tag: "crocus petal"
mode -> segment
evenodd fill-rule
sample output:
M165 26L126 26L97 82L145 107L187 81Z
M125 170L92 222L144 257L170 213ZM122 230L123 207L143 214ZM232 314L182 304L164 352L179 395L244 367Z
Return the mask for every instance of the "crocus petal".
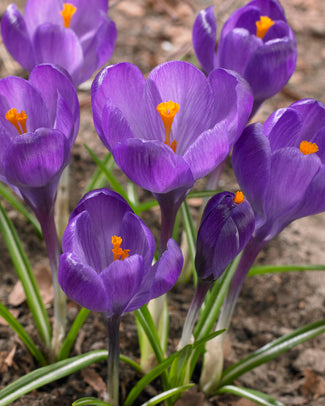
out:
M34 34L37 27L44 23L49 23L63 26L63 20L60 12L63 8L62 1L58 0L52 0L42 1L41 6L39 0L27 0L24 11L25 19L28 31L31 38L32 38Z
M151 138L162 141L165 139L165 132L162 120L156 109L157 105L170 100L179 104L179 110L174 119L171 131L171 140L176 139L178 146L177 153L183 155L187 149L200 133L211 127L214 109L214 100L212 96L212 91L205 76L199 69L188 63L180 61L172 61L160 65L151 71L146 81L145 87L144 100L146 104L146 123L147 133L151 134Z
M179 247L173 239L169 239L167 243L167 249L153 267L154 269L153 271L155 275L154 281L151 290L151 297L152 299L162 295L166 293L174 286L178 279L182 269L183 263L183 258L182 253Z
M109 307L109 299L102 279L92 268L81 263L76 259L72 253L66 253L60 256L58 278L60 286L67 296L82 306L93 311L105 312Z
M99 26L100 16L103 13L107 14L108 10L108 0L92 0L90 3L89 0L74 0L73 2L77 9L70 23L70 27L77 33L78 37L82 38L82 36L87 34L95 29Z
M104 107L108 99L112 105L116 106L120 110L134 132L139 135L144 136L143 128L140 123L139 117L143 117L143 104L142 99L145 80L139 68L129 63L122 63L104 68L96 77L93 82L91 90L91 94L93 110L94 125L98 134L103 136L103 132L101 122Z
M233 71L222 69L215 69L210 74L208 79L211 86L214 91L215 99L215 111L214 120L217 122L223 120L227 120L227 130L230 146L232 147L242 133L248 121L253 105L253 97L251 88L247 82L240 75Z
M77 94L75 88L66 71L57 65L43 64L35 67L30 74L29 81L40 93L45 101L50 118L51 126L60 130L68 137L71 148L78 133L80 117L80 109Z
M33 38L33 43L35 51L35 55L37 63L53 63L59 65L65 69L70 73L74 83L79 83L79 71L84 61L83 52L78 38L73 31L62 26L47 23L39 26L36 31Z
M320 168L321 162L319 158L316 154L305 155L300 152L298 148L287 147L276 151L272 154L271 161L271 167L272 179L269 183L267 189L267 195L265 201L265 210L268 214L268 219L275 219L279 222L279 212L283 215L299 203L306 191L311 181Z
M140 286L143 276L144 270L142 257L138 255L133 255L123 260L118 260L111 263L107 269L103 270L100 274L100 279L102 280L106 290L107 297L109 297L110 305L106 312L109 318L113 313L122 315L124 312L128 311L127 307L129 303L135 295Z
M103 110L103 113L101 125L102 130L99 134L99 136L106 148L111 152L115 145L117 143L126 141L129 138L134 138L134 135L127 121L120 110L116 107L111 105L107 102Z
M259 48L261 48L263 44L262 40L254 35L251 35L246 29L240 28L236 28L229 32L218 45L218 65L219 67L233 70L237 72L250 82L245 75L247 65L249 64L250 60Z
M19 113L22 109L27 114L27 131L32 132L41 127L51 127L47 109L44 101L39 92L27 81L21 78L13 76L0 79L0 97L3 96L6 100L6 104L1 102L1 109L0 114L3 118L10 108L16 108Z
M184 159L190 168L194 178L196 180L206 175L210 172L224 160L228 154L230 150L227 126L227 122L219 122L213 129L206 131L199 136L195 142L193 142L184 155Z
M213 7L208 7L208 8L201 10L195 21L193 26L192 37L193 47L197 58L202 66L204 71L208 73L213 70L216 65L216 55L215 51L216 43L216 33L217 29L216 20L213 9Z
M61 172L68 163L70 158L70 149L65 136L60 131L56 130L42 128L35 131L35 133L27 133L13 139L10 146L7 148L3 163L5 175L10 183L12 183L19 187L40 187L44 186L51 181L51 179Z
M281 5L278 0L254 0L249 3L250 8L251 7L255 7L259 9L261 13L261 15L265 15L270 17L271 19L276 20L281 20L286 21L284 14L284 11Z
M255 103L270 97L280 91L288 81L292 74L296 66L297 52L295 44L290 38L283 38L270 41L259 48L251 58L244 73L244 76L250 84L253 90Z
M33 47L28 33L25 21L18 10L15 4L10 4L1 19L1 32L3 41L10 54L27 70L31 70L35 64L35 59Z
M303 119L301 131L299 139L297 140L297 144L304 140L311 141L311 137L315 135L321 127L325 126L325 106L320 102L316 100L312 99L304 99L297 102L293 103L290 107L299 113Z
M325 126L321 128L320 129L317 133L316 133L314 137L311 138L310 142L314 143L318 146L319 150L318 149L317 154L321 160L324 165L325 163Z
M268 41L281 38L288 37L295 41L295 38L293 33L290 27L283 21L275 21L274 23L268 30L263 38L264 43L265 42L269 42Z
M115 47L115 43L117 38L117 31L115 23L105 14L101 12L102 18L102 22L97 32L96 36L96 40L97 44L96 49L98 61L98 67L104 64L110 58L113 53Z
M239 184L245 195L252 206L255 212L260 218L264 218L264 204L265 196L269 181L271 164L271 160L270 156L271 152L269 142L263 134L263 125L256 123L247 127L235 145L233 150L232 161L234 171Z
M288 146L294 146L299 147L299 142L298 142L303 123L302 116L295 110L291 108L284 108L277 110L271 114L264 124L264 129L263 133L269 139L270 145L272 151Z
M190 188L194 184L194 179L191 170L188 165L182 157L172 151L170 147L159 142L151 141L145 141L138 139L129 139L125 142L120 144L116 144L113 150L113 155L118 165L129 178L140 186L153 192L162 193L168 192L181 186Z

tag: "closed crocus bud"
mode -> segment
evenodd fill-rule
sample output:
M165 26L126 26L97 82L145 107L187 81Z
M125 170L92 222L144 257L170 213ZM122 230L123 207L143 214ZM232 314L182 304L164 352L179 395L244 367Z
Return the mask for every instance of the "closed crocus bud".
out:
M214 280L218 279L223 272L230 263L241 251L253 233L255 221L253 210L241 191L237 191L236 194L225 192L220 193L211 198L204 211L197 237L197 249L195 261L196 270L199 278L203 279Z
M76 86L90 78L95 71L108 61L113 52L117 35L115 24L108 16L108 0L70 0L66 4L61 0L27 0L23 17L14 4L9 5L1 20L1 31L4 44L12 56L28 71L32 70L35 65L42 63L54 63L60 65L68 71Z
M288 81L295 69L297 56L296 42L293 31L287 23L283 9L277 0L253 0L243 7L235 11L228 19L222 29L216 53L215 54L216 34L216 21L212 7L202 10L194 23L193 32L193 44L196 55L204 70L208 73L215 68L224 68L234 70L247 80L251 87L254 95L254 106L252 111L253 115L263 102L280 91Z

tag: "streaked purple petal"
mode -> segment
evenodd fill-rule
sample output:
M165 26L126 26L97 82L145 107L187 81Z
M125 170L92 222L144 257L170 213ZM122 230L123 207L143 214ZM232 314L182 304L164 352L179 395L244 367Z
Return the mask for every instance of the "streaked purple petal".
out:
M79 102L75 88L69 77L67 77L66 73L63 69L56 65L44 64L35 67L31 73L28 81L37 89L42 96L46 104L49 114L52 126L62 131L67 137L69 140L71 148L79 131L80 111Z
M129 139L122 144L116 144L113 150L114 157L118 165L129 178L143 188L158 193L166 193L174 189L187 186L189 188L193 185L194 181L192 173L188 165L182 157L172 151L170 147L160 142L150 141L145 141L138 139Z
M84 61L83 52L78 38L74 32L70 29L66 29L65 27L46 23L38 27L34 35L33 40L36 60L38 64L43 63L53 63L59 65L68 71L72 78L74 83L79 83L79 72Z
M63 20L60 12L63 8L61 0L51 0L43 1L41 6L39 0L28 0L26 3L24 12L27 28L31 38L32 38L38 26L44 23L50 23L63 26Z
M123 115L128 122L133 131L140 136L144 136L144 127L138 117L143 117L143 103L142 99L145 80L139 68L129 63L122 63L104 68L96 77L93 82L91 90L94 124L99 135L103 134L101 123L103 111L105 105L107 101L120 109Z
M32 43L28 33L25 21L18 10L15 4L10 4L1 19L1 32L3 41L7 49L14 59L15 59L28 71L32 70L36 63Z
M108 309L110 304L104 284L103 280L101 278L92 268L81 263L76 259L72 253L64 253L60 258L58 276L60 286L67 296L82 306L90 310L104 312Z
M268 29L264 37L263 36L263 41L266 42L275 39L281 38L288 37L294 40L294 35L291 29L286 22L282 21L275 21L273 25Z
M216 20L212 6L202 10L201 11L195 20L193 27L192 36L193 47L197 58L205 71L208 73L213 70L216 65L216 51L215 53L216 41L217 29Z
M159 260L155 263L152 271L155 272L155 276L153 285L151 291L151 297L152 299L162 295L166 293L174 286L178 279L182 269L183 263L183 256L181 251L179 247L173 239L169 239L167 243L167 249L162 255Z
M108 0L92 0L91 2L88 0L73 0L72 2L76 7L77 9L70 22L70 26L82 40L82 36L87 34L97 28L100 24L101 14L107 14L108 10Z
M210 172L224 160L230 151L229 139L228 138L227 121L218 123L213 129L206 131L199 136L195 142L193 142L186 152L183 157L185 161L191 169L194 179L196 180L206 175Z
M142 257L138 255L133 255L123 260L118 260L111 263L108 268L102 271L99 276L105 287L106 293L109 298L110 304L109 308L106 310L108 317L113 314L123 314L126 310L129 303L140 287L144 272L143 261Z
M23 186L32 187L42 187L46 185L63 170L68 163L70 158L70 149L66 138L59 130L47 129L43 128L37 130L33 133L27 133L12 139L11 144L7 149L4 159L4 172L9 182L14 184L19 187Z

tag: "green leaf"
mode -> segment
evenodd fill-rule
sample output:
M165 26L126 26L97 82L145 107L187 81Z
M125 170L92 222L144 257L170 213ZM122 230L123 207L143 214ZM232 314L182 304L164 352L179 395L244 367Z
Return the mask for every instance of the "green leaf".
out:
M195 268L196 243L197 234L196 229L193 222L193 219L190 213L189 207L186 200L182 203L182 204L180 208L187 240L192 266L192 270L196 269ZM196 272L194 272L194 277L196 277ZM187 276L187 274L185 278L186 280Z
M250 400L260 405L265 406L286 406L281 402L276 400L270 396L264 393L254 390L236 386L230 385L226 385L219 389L217 393L220 394L224 394L226 393L236 395Z
M142 203L138 203L137 205L133 207L135 214L139 215L139 214L152 208L156 206L158 206L158 201L155 199L153 199Z
M106 177L103 172L101 168L97 167L95 172L89 182L84 191L84 194L94 189L102 188L106 185L107 181ZM110 170L113 168L115 162L112 154L108 153L102 161L101 160L102 165Z
M166 400L187 390L191 387L193 386L193 384L189 384L181 387L171 389L160 394L156 396L147 402L143 403L142 406L153 406Z
M59 361L67 358L76 339L80 329L84 323L87 317L90 312L90 310L83 308L82 308L75 319L64 341L56 361Z
M305 265L271 265L253 266L250 270L248 274L248 276L254 276L267 274L272 273L283 273L287 272L306 271L324 271L325 269L325 265L314 265L309 264Z
M111 406L111 404L100 400L96 398L92 397L86 397L79 399L71 404L73 405L71 406L82 406L86 405L91 406Z
M8 187L0 182L0 195L4 197L17 211L24 215L27 220L32 224L40 238L43 238L43 236L41 228L39 223L35 216L29 212L26 208L11 191Z
M3 236L4 241L7 247L13 263L14 267L23 286L29 308L30 308L34 320L41 337L48 348L50 347L51 337L51 331L48 316L40 294L38 286L34 275L32 269L14 226L0 203L0 230Z
M124 406L131 406L140 393L144 390L146 386L160 375L171 365L175 358L179 356L179 353L176 352L160 363L153 369L138 381L132 389L128 395L123 405Z
M236 379L245 373L262 364L266 363L279 355L312 338L325 332L325 319L309 324L298 329L269 343L256 351L244 359L233 365L223 372L220 382L220 387L230 384Z
M98 166L105 176L107 180L111 186L113 190L120 194L120 195L125 198L131 207L131 203L128 198L127 194L121 185L113 174L111 170L107 165L105 166L101 160L98 157L88 146L84 144L85 147L94 161Z
M220 190L204 190L200 191L190 191L187 196L187 200L193 198L208 198L213 196L222 191Z
M10 384L0 391L0 402L1 406L5 406L24 395L47 384L55 381L71 374L94 363L108 359L107 358L108 352L104 350L98 350L67 359L35 370L22 377Z
M0 301L0 314L7 322L11 328L15 331L34 357L38 361L40 365L46 365L46 361L42 353L38 349L31 338L23 327L2 303Z

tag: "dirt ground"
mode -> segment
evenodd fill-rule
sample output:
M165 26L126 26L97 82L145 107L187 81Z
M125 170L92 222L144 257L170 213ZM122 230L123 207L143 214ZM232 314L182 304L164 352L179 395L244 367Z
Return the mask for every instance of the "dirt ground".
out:
M247 279L237 305L225 349L226 366L242 358L268 342L301 326L325 317L325 272L308 272L261 276ZM214 4L220 30L222 24L233 10L247 2L243 0L182 0L112 0L110 15L117 24L119 36L111 63L125 61L136 63L146 75L156 64L183 57L192 61L191 31L195 16L201 8ZM325 0L281 0L287 17L296 35L298 50L297 68L285 89L263 105L253 120L262 121L277 108L284 107L301 98L312 97L325 102L325 24ZM323 334L243 376L236 383L268 393L288 406L325 406L325 338ZM294 222L264 249L258 259L260 264L325 264L325 215L321 214ZM106 366L103 362L33 392L14 402L15 406L53 406L59 403L63 406L71 405L72 401L85 396L101 396L105 390ZM103 156L106 152L95 132L92 122L89 88L90 80L79 91L81 107L81 123L79 135L74 148L71 167L72 185L70 207L74 208L95 167L83 144L89 145L98 155ZM36 367L35 363L15 334L0 320L0 389ZM19 295L19 289L16 284L17 278L8 253L0 235L0 299L32 335L34 327L25 302ZM48 267L45 248L29 224L8 205L4 203L16 227L35 271L45 276ZM193 286L178 285L169 296L171 324L170 352L176 347L187 310L193 294ZM100 314L90 315L80 332L74 350L74 354L107 347L106 329ZM193 391L178 402L180 406L255 406L252 402L230 396L206 399L196 385ZM128 314L124 317L121 329L121 352L135 360L139 358L133 316ZM0 41L0 78L11 74L25 75L18 64L12 60ZM130 390L138 378L129 367L121 364L121 387L122 399ZM237 187L229 164L221 180L223 188L234 191ZM139 405L159 392L159 381L149 387L139 400ZM159 212L153 211L144 219L157 233L159 225ZM44 290L50 313L52 300L47 278L43 277ZM69 303L68 316L70 324L76 316L78 308L74 303ZM0 0L0 16L11 1ZM197 211L199 203L194 201L191 208ZM24 1L16 0L19 7L23 6Z

